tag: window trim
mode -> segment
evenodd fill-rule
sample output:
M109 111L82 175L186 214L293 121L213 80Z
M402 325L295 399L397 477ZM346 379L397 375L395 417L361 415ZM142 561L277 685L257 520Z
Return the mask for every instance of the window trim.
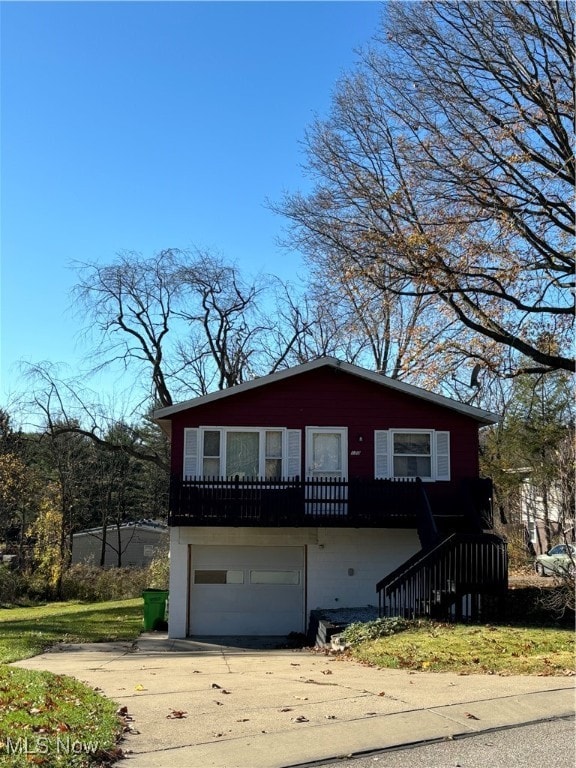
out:
M374 431L374 466L375 478L398 479L413 479L409 476L394 474L394 437L399 434L425 434L430 435L430 450L431 476L419 478L424 482L437 482L450 481L451 477L450 460L451 451L450 444L450 432L424 428L395 428L391 429Z

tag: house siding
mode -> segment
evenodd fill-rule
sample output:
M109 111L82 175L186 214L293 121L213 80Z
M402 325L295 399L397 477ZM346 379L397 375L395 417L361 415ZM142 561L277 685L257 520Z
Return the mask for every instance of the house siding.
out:
M450 432L451 454L451 480L478 476L478 423L472 418L444 407L331 368L308 371L292 378L274 382L257 389L238 393L228 399L207 403L174 415L172 419L172 471L175 476L182 476L184 428L197 426L278 427L302 430L303 437L306 426L348 427L348 473L350 477L374 477L374 430L397 429L431 429ZM302 453L306 449L302 439Z

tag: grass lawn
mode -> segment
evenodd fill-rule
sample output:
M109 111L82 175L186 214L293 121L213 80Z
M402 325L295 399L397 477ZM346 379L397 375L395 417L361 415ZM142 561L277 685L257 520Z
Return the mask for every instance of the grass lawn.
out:
M351 656L365 663L388 668L422 670L437 672L449 671L461 674L478 673L508 675L574 675L575 665L574 630L568 628L442 624L431 622L414 622L408 629L386 637L354 643L350 651Z
M118 705L87 686L70 677L9 667L5 663L37 655L56 642L91 642L135 639L142 629L142 599L86 604L73 602L23 608L0 608L0 723L0 765L7 768L22 768L36 765L45 768L85 768L105 765L122 755L116 744L123 729L122 719L117 715Z
M136 598L121 601L94 603L64 602L47 604L43 606L26 607L0 608L0 662L11 662L36 655L55 643L60 642L78 643L83 642L97 642L121 640L134 640L142 630L142 599Z
M62 766L81 768L104 765L122 756L117 744L122 731L121 721L117 714L117 705L73 678L49 673L19 669L0 664L0 764L5 768L22 768L36 765L51 768Z

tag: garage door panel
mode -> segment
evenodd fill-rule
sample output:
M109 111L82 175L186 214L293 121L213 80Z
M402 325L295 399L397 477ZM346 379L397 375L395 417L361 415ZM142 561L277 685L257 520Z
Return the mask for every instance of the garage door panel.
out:
M302 632L304 627L304 547L246 547L200 545L192 547L192 566L190 590L190 619L189 634L200 635L228 635L232 634L261 635L285 635L293 631Z

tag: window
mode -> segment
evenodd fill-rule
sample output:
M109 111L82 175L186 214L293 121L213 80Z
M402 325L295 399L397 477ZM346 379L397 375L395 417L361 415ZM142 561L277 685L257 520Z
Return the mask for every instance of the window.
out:
M567 554L568 550L566 546L564 545L558 545L554 547L547 553L550 555L554 555Z
M434 430L405 429L401 430L375 430L375 478L418 478L428 481L450 480L449 433Z
M224 427L202 427L185 429L184 442L184 462L183 471L184 477L195 477L200 475L206 478L227 477L278 479L300 475L301 471L301 435L300 430Z
M256 477L261 475L260 468L260 434L256 432L227 431L225 435L226 450L223 474L228 477Z
M413 477L432 478L431 455L431 434L419 432L392 433L393 451L393 477Z
M244 574L242 570L194 570L194 584L244 584Z
M282 431L266 431L265 436L265 475L266 479L275 479L281 477L282 473Z
M205 477L220 476L220 432L216 430L208 430L204 432L203 439L203 474Z
M298 570L284 571L258 570L252 570L250 573L250 584L277 585L299 585L300 581L300 574Z

